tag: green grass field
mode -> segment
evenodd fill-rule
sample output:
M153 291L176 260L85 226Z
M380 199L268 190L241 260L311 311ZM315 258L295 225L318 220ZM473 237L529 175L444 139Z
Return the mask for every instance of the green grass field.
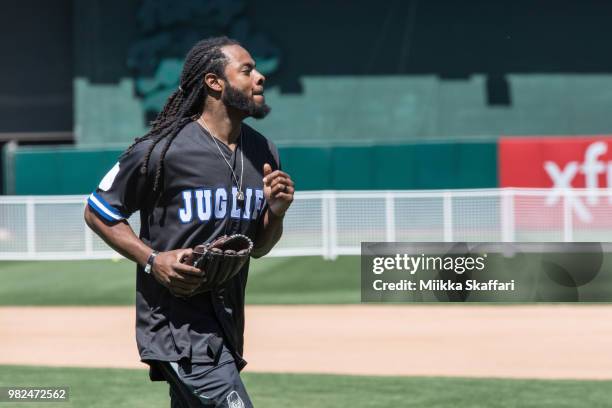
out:
M135 297L135 265L131 262L124 259L116 262L101 260L97 261L47 261L25 262L0 262L0 305L133 305ZM360 265L359 257L342 257L333 262L324 260L319 257L303 257L301 258L271 258L252 261L247 289L247 302L251 304L293 304L308 303L319 304L358 303L360 299Z
M612 397L612 382L478 379L392 377L372 377L288 374L259 374L245 373L243 378L255 405L268 408L375 407L464 408L545 408L589 408L608 407ZM51 368L8 366L0 366L0 386L69 386L71 402L50 404L54 407L123 408L152 408L169 406L168 388L165 383L151 383L145 370L114 369ZM26 408L40 406L40 403L0 403L0 407Z
M100 260L96 261L72 261L0 262L0 305L133 305L135 296L135 265L127 260L112 261ZM327 261L319 257L267 258L253 261L250 269L246 300L248 304L355 304L361 301L360 277L360 256L343 256L334 261ZM581 293L590 293L586 298L607 301L612 290L612 264L601 269L606 273L600 273L597 278L581 289ZM539 299L563 299L563 294L574 290L539 280L541 293L550 296Z

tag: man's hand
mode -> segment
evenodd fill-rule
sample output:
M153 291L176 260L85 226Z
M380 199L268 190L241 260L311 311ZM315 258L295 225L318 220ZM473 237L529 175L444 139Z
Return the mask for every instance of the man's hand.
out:
M173 295L181 297L190 296L205 279L205 274L199 269L182 262L187 259L191 259L193 250L189 248L187 249L181 249L165 252L161 252L155 259L152 268L152 273L155 279L161 284L170 290Z
M293 182L288 174L280 170L272 171L271 165L265 163L263 169L264 196L269 206L269 210L277 217L283 217L293 200L295 191Z

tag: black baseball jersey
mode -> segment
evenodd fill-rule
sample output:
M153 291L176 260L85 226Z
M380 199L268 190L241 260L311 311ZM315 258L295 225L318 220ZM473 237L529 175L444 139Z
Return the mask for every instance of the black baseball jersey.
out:
M152 189L159 158L166 141L162 140L155 148L150 158L148 175L141 175L140 168L152 141L144 141L136 145L130 153L125 152L88 199L88 203L97 215L108 222L116 222L127 218L139 209L141 223L140 238L153 249L161 251L193 247L201 243L211 241L221 235L239 233L249 236L256 244L255 237L267 207L263 192L263 165L268 162L275 169L280 168L277 148L248 125L242 124L242 141L233 152L224 143L214 140L209 133L196 122L191 122L180 131L166 153L163 170L164 182L163 194L159 196ZM177 361L186 358L193 362L204 363L215 361L224 343L231 350L240 369L247 363L242 359L244 322L244 296L249 264L247 263L240 272L219 289L187 298L175 297L141 266L137 266L136 327L137 344L142 361ZM240 183L242 173L243 206L238 198L238 190L229 166L220 155L225 156ZM241 152L245 170L241 170Z

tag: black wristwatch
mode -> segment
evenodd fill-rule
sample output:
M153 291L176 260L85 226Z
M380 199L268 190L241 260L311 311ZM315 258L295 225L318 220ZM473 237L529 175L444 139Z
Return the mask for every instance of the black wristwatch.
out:
M153 251L149 257L145 266L144 271L146 273L150 274L152 270L153 264L156 257L159 253L158 251L153 250Z

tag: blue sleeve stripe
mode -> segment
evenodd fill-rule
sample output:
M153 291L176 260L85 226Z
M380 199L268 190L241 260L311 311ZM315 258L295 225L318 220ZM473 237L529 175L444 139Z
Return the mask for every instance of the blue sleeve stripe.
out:
M122 218L129 218L125 216L121 213L121 212L108 203L104 198L95 192L91 193L97 200L100 204L114 214Z
M89 206L89 207L94 210L97 214L106 220L112 222L117 221L116 219L112 218L109 216L102 210L90 199L89 198L87 202Z
M106 205L105 206L105 202L101 201L97 195L94 193L89 196L88 201L89 205L96 210L96 212L106 219L110 221L116 221L125 219L117 210L110 206Z

